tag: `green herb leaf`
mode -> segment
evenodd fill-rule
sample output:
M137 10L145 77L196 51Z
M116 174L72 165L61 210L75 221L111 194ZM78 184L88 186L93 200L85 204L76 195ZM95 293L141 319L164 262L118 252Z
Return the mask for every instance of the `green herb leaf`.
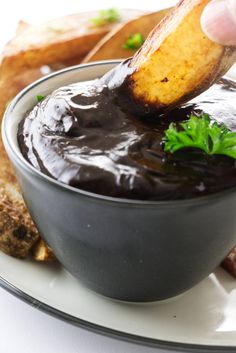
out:
M132 50L139 49L141 47L144 42L144 39L141 33L137 33L129 37L125 44L123 46L124 49L134 49Z
M191 115L189 120L180 124L178 128L173 122L165 132L163 141L164 143L164 151L167 152L173 153L181 149L188 148L196 148L202 150L209 155L224 155L236 159L236 132L230 131L224 124L220 124L211 121L209 115L203 114L199 117Z
M90 20L93 24L94 25L98 27L103 26L107 24L114 23L119 21L121 17L119 12L118 10L114 8L109 8L111 9L104 10L100 10L97 17L95 18L90 19Z
M45 97L42 95L37 95L36 98L38 102L42 102L40 101L44 100Z

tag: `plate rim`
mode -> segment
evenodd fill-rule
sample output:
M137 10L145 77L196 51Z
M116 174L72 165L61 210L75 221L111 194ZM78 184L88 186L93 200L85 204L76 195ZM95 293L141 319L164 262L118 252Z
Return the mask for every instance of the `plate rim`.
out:
M80 318L67 313L41 301L28 294L0 275L0 287L4 289L9 293L32 307L60 320L91 332L115 339L148 347L163 349L167 349L172 352L191 353L218 353L235 352L236 346L203 345L167 341L150 338L124 332L100 325Z

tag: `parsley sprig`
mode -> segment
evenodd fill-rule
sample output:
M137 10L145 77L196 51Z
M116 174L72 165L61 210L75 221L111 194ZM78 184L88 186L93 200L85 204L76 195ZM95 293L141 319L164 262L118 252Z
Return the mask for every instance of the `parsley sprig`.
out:
M139 49L141 47L144 42L144 39L141 33L137 33L129 37L123 46L124 49L134 49L132 50Z
M45 96L41 95L37 95L36 98L38 102L40 102L45 99Z
M120 14L118 10L114 8L109 8L111 9L104 10L100 10L97 17L95 18L91 18L90 20L93 25L97 27L99 27L103 26L107 24L118 22L121 18Z
M181 149L188 148L195 148L203 150L207 155L224 155L236 159L236 132L230 131L224 124L220 124L211 121L209 115L203 114L199 117L191 115L189 120L180 124L180 128L177 128L176 124L171 123L169 127L165 132L163 141L164 143L164 151L167 152L173 153Z
M41 95L37 95L36 98L37 101L40 102L45 99L45 96Z

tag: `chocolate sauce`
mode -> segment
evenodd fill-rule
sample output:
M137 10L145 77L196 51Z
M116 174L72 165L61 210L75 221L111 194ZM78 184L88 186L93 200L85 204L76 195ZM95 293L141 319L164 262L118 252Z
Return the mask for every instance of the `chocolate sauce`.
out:
M192 112L199 116L202 112L210 114L211 119L224 123L232 130L236 130L236 83L223 79L210 89L188 103L167 113L160 116L154 113L144 117L133 116L125 104L120 104L115 88L108 87L105 81L97 80L75 84L58 89L35 106L31 112L27 113L18 130L18 142L23 155L34 167L46 174L62 182L87 191L109 196L143 200L164 200L185 199L213 193L236 185L236 161L226 156L209 156L199 150L182 150L172 155L164 153L162 143L163 133L172 121L177 123L187 120Z

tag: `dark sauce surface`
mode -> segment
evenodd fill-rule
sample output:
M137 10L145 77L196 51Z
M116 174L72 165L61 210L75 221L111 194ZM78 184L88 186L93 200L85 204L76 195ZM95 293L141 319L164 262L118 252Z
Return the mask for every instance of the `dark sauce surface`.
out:
M143 200L166 200L185 199L213 193L236 185L236 161L228 157L222 156L208 156L199 150L183 150L171 155L164 153L161 143L163 132L169 125L173 121L177 123L188 119L191 113L198 115L204 112L209 114L215 121L224 123L232 130L236 130L236 84L223 78L220 82L190 102L162 116L155 115L143 118L130 115L125 108L121 109L117 102L117 96L98 80L88 83L80 83L61 88L55 91L38 104L34 108L19 125L18 136L19 145L24 157L36 168L48 175L62 182L87 191L109 196Z

